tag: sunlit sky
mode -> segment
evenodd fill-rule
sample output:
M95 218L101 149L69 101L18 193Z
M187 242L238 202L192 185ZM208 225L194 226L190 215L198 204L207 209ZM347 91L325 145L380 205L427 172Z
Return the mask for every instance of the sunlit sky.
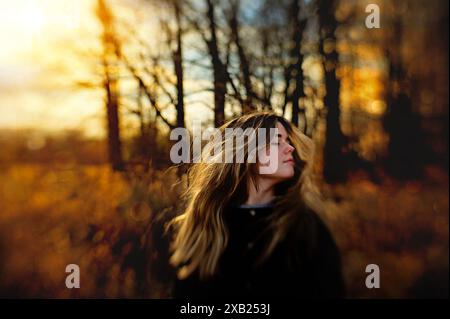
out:
M16 128L23 127L35 127L50 130L56 130L64 128L86 128L90 134L100 134L93 122L98 121L98 112L101 106L101 100L96 92L75 92L69 89L68 81L70 77L78 72L83 72L83 67L74 63L72 54L66 54L70 46L79 43L82 36L86 35L86 29L96 27L92 14L92 0L18 0L12 1L0 0L0 127ZM75 67L77 72L71 72L71 66ZM86 44L93 39L86 38Z
M94 14L95 0L0 0L0 128L36 128L54 131L65 129L81 129L89 135L104 135L104 113L103 92L99 90L82 90L72 88L76 81L90 80L96 77L92 67L97 63L95 56L88 53L99 48L98 38L100 27ZM195 102L185 101L188 105L186 112L188 120L210 118L212 115L203 104L211 102L209 96L196 95ZM121 15L134 14L131 21L136 21L136 11L131 12L133 6L139 6L139 0L109 0L121 9L115 12ZM197 80L193 82L186 79L186 89L198 91L198 87L211 86ZM146 21L144 32L147 40L149 32L156 36L158 32L148 29L150 22ZM377 114L383 105L376 101L369 106L374 108L373 112ZM365 98L380 95L360 88ZM366 89L377 87L372 83L364 81ZM314 65L303 65L314 74ZM343 93L342 98L345 103L346 97ZM374 77L370 75L362 78Z

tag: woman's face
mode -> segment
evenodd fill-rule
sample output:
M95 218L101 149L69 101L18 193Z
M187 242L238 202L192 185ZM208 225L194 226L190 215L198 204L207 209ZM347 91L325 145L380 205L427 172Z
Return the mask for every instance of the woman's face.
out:
M294 161L292 153L294 151L294 147L290 143L288 135L283 125L277 122L278 135L272 142L265 155L261 156L260 160L259 167L264 166L268 166L260 163L276 163L275 169L272 170L268 173L261 174L261 170L259 170L261 178L268 178L273 179L278 182L288 179L294 176Z

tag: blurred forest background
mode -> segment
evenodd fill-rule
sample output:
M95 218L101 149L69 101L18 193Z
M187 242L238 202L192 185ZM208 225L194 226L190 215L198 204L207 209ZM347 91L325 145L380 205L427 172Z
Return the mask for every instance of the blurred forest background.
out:
M185 184L184 168L174 168L169 158L171 128L191 126L193 120L201 120L204 127L218 126L228 119L255 110L272 110L290 120L317 143L316 178L326 198L327 212L324 217L341 249L349 298L448 297L448 198L448 68L448 1L328 0L56 0L0 0L0 297L168 298L174 273L167 263L167 242L163 235L163 223L182 211L179 196ZM65 266L72 263L81 266L81 289L65 288ZM365 266L376 263L381 269L381 289L365 288ZM376 3L380 9L380 28L366 28L367 4Z

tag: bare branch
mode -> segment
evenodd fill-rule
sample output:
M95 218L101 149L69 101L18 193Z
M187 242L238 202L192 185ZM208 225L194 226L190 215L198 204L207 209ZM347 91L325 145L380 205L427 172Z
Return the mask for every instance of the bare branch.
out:
M123 60L125 64L130 71L138 82L143 92L150 102L153 107L155 108L156 114L170 129L174 129L176 127L168 121L162 114L160 109L158 106L155 96L151 93L143 80L139 75L137 71L134 67L129 61L125 55L123 55Z

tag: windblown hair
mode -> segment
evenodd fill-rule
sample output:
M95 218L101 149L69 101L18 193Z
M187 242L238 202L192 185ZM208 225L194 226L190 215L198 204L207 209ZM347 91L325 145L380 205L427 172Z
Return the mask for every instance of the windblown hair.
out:
M185 211L170 222L168 226L174 226L174 235L171 247L172 254L169 262L178 268L178 278L184 279L197 270L201 278L212 276L216 273L221 255L228 244L229 235L224 217L230 204L237 205L244 203L248 197L248 183L257 183L257 173L256 164L246 160L242 163L236 162L228 163L224 161L220 163L203 161L193 164L189 170L189 184L184 194L185 206ZM295 149L292 155L295 163L293 177L280 183L275 186L274 212L271 216L268 229L271 235L264 253L259 257L259 263L269 257L275 248L285 237L293 223L306 208L315 211L321 210L321 197L311 178L314 147L312 140L282 117L270 112L256 112L233 119L219 128L223 138L226 128L241 129L251 128L255 129L264 128L268 131L279 123L286 129L290 143ZM248 147L244 147L245 159L249 158ZM230 143L236 152L235 143Z

